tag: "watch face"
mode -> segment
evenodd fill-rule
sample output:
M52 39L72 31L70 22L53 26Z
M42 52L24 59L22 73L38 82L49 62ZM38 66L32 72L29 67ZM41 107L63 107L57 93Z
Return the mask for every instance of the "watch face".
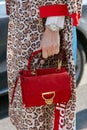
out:
M58 31L58 29L57 25L53 24L51 24L50 27L51 30L54 31Z

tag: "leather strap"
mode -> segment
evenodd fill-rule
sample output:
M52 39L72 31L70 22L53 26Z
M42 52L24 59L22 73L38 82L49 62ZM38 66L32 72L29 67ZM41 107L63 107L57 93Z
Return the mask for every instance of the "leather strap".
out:
M33 52L32 52L28 60L28 70L31 71L31 64L33 59L37 54L42 53L42 50L41 49ZM60 56L58 53L58 60L61 61L65 61L66 59L65 51L62 49L60 51Z
M12 105L14 98L15 91L18 83L19 77L17 77L16 80L15 84L12 95L11 102L10 104Z

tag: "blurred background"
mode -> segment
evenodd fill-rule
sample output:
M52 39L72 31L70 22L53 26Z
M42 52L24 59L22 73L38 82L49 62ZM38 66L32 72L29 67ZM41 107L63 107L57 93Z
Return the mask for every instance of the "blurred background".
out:
M76 29L77 35L77 49L76 70L76 74L77 92L77 112L76 117L77 121L76 130L87 130L87 0L83 0L82 13L82 14L79 25L78 26ZM8 25L9 17L6 13L6 9L5 0L0 0L0 130L15 130L15 129L11 124L10 119L9 121L8 110L8 93L7 76L6 57L7 39ZM75 33L73 37L75 38Z

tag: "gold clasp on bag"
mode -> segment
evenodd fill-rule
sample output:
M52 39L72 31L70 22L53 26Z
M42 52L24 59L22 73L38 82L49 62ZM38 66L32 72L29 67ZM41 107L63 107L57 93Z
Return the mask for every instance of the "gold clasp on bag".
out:
M50 92L42 93L42 97L45 101L46 104L49 105L53 103L53 100L55 96L55 92L54 91ZM52 97L48 99L49 98L46 98L47 95L51 95L52 93Z

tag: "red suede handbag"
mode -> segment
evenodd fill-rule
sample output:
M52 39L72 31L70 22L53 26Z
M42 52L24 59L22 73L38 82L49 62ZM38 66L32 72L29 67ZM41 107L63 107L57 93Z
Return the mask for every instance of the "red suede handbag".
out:
M30 57L29 59L28 66L28 70L22 70L20 71L20 75L19 77L21 82L22 100L24 106L28 108L31 107L44 105L48 104L47 105L55 104L55 121L54 130L58 130L59 128L63 128L64 117L64 113L66 105L70 98L71 94L71 78L68 73L65 67L61 67L60 69L56 68L48 68L36 69L36 70L34 73L31 69L31 62L34 56L40 52L42 51L40 49L39 51L33 52ZM17 87L18 78L17 78L13 93L11 104L12 104L14 96L16 85ZM62 114L62 118L61 118L61 114ZM63 120L58 119L60 118L62 119ZM57 122L61 121L60 122L60 123Z

